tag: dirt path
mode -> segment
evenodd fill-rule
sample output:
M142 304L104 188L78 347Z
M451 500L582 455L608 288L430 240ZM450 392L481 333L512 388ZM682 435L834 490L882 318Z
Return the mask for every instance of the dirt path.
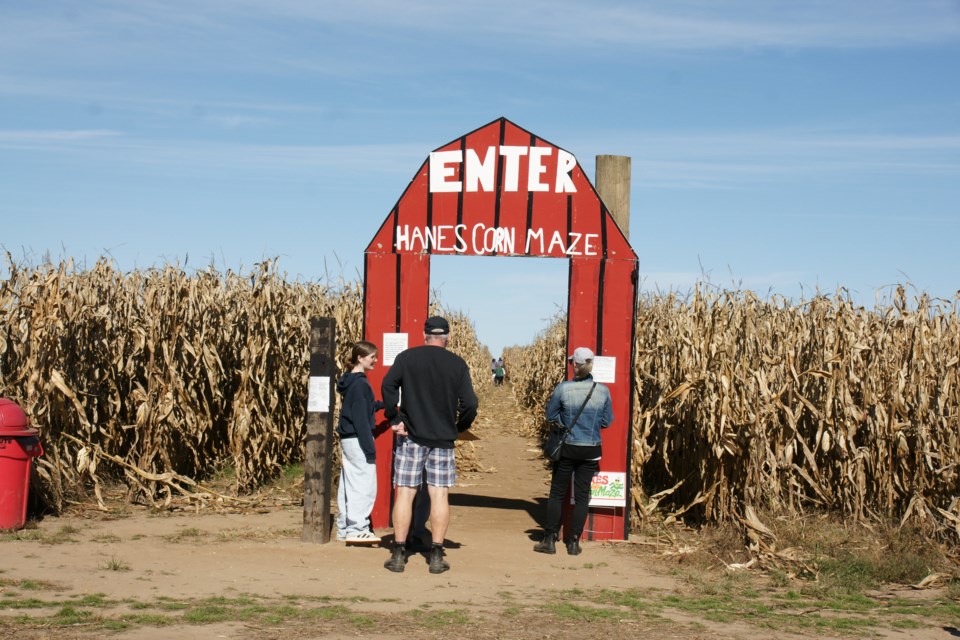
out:
M532 441L515 434L518 412L505 386L485 398L474 445L484 471L463 474L451 497L452 515L446 550L453 569L441 575L429 575L425 557L413 556L403 574L390 573L382 567L390 552L385 548L348 547L341 543L311 544L301 543L302 511L300 505L274 507L263 513L152 515L142 510L116 519L72 517L48 518L39 524L41 539L8 539L0 544L5 557L0 572L0 597L79 598L101 593L112 614L178 599L239 598L250 594L257 599L346 603L350 612L380 616L375 633L352 625L299 620L271 625L232 620L170 626L142 624L112 633L115 638L246 638L409 637L412 631L398 620L393 628L384 621L412 612L457 612L473 621L458 629L417 627L412 630L425 637L607 637L626 624L634 635L668 638L766 638L768 631L734 623L715 623L707 630L700 620L678 615L667 618L590 621L543 615L541 606L555 601L589 605L590 595L605 590L640 589L671 593L681 589L676 580L650 564L651 555L628 543L585 542L583 555L570 558L561 547L554 557L532 552L547 490L548 473ZM12 638L88 638L103 634L80 625L71 628L17 629ZM50 611L6 611L0 615L49 615Z

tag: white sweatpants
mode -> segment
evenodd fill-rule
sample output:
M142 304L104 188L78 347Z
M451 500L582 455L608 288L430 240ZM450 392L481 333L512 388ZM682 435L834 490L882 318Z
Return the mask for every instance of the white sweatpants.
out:
M340 479L337 497L338 510L337 523L337 536L341 539L370 528L370 519L377 491L376 465L368 463L357 438L345 438L340 441L342 453Z

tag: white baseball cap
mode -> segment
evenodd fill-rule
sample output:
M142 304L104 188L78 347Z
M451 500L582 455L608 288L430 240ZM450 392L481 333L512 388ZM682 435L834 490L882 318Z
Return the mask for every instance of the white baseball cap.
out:
M595 357L593 351L585 347L577 347L574 351L567 359L578 365L582 365L589 361L593 361Z

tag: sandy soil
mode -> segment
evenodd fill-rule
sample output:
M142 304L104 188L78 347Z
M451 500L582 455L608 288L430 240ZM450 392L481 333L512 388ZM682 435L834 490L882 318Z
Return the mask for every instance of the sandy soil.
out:
M505 430L516 412L504 387L496 397L486 399L475 445L485 472L464 474L452 495L452 521L448 532L447 557L453 569L441 575L429 575L425 556L412 556L404 574L393 574L382 567L389 554L387 548L301 543L302 511L299 505L277 506L250 513L152 514L140 509L117 516L84 514L44 519L38 526L48 540L67 527L69 540L55 545L29 539L8 539L0 544L4 559L0 573L0 599L11 593L25 594L18 584L27 579L47 586L34 596L68 598L102 593L108 601L127 601L127 605L111 605L110 614L163 599L235 598L244 594L273 601L314 599L318 602L342 603L352 612L373 616L374 626L297 619L272 624L234 621L170 626L140 625L110 633L115 638L330 638L343 637L396 638L416 636L487 638L608 637L617 633L660 638L769 638L772 631L734 622L716 623L675 612L646 617L588 621L546 615L540 605L559 602L589 603L590 595L604 589L639 589L681 594L685 587L668 572L656 547L645 542L585 542L583 555L571 558L561 547L555 557L532 553L547 491L548 475L533 442ZM0 625L0 634L18 638L88 638L102 635L104 630L86 630L82 624L72 628L11 628ZM421 626L409 612L464 611L469 624ZM949 638L960 634L933 624L927 629L873 632L862 637ZM812 637L782 629L775 632L779 638ZM0 609L0 618L33 613Z

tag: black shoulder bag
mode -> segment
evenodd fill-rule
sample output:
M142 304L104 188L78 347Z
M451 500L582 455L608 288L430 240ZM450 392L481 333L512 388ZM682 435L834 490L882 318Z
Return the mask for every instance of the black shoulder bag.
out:
M584 401L572 422L571 427L567 427L558 421L553 421L549 423L549 431L543 447L544 456L555 462L560 459L562 447L573 425L575 425L590 398L597 383L594 382Z

